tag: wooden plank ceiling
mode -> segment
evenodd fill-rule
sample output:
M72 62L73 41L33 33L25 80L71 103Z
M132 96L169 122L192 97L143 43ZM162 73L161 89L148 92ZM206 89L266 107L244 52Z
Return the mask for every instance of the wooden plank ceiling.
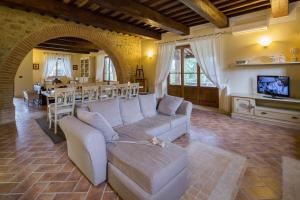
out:
M75 53L88 54L91 52L97 52L102 49L100 49L89 41L78 38L70 37L59 37L61 38L57 38L46 41L36 46L36 48L46 50L59 51Z
M214 24L218 27L224 27L228 26L228 18L269 8L271 7L271 2L288 1L288 0L198 0L1 0L0 4L19 9L36 12L69 20L84 24L132 35L149 38L160 39L162 33L168 32L172 32L183 35L189 35L189 27L210 22ZM279 6L278 2L276 6L272 6L278 10ZM298 0L289 0L289 3L293 2ZM287 5L282 3L279 5L285 5L287 10Z

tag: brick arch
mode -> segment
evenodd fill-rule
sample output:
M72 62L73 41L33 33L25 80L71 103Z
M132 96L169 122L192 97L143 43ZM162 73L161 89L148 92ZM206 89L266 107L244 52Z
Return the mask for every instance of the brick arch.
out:
M15 46L10 52L0 67L0 124L6 121L12 121L12 117L14 119L13 92L13 87L15 75L20 64L29 51L39 44L45 41L56 38L61 37L75 37L87 40L99 47L99 49L103 49L111 58L115 66L117 75L120 82L125 82L129 80L129 69L128 65L116 45L113 44L107 32L103 31L99 31L99 29L84 27L80 25L72 24L61 24L57 25L53 25L47 26L37 31L32 33L21 41L15 45ZM4 116L8 114L13 116Z

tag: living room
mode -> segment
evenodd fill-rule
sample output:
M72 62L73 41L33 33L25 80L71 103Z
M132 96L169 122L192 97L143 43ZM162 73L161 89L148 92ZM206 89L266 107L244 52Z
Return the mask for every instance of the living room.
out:
M300 126L300 50L300 5L298 1L275 0L269 1L217 1L171 0L111 1L25 1L5 0L0 2L0 20L2 24L0 67L0 133L0 199L214 199L235 199L239 200L266 199L299 199L300 140L299 134ZM71 102L59 101L64 98Z

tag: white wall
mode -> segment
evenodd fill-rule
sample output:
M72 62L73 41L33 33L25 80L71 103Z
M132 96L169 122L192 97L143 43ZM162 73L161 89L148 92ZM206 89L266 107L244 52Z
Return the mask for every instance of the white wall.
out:
M18 69L15 77L14 86L14 93L15 97L23 97L22 91L27 90L32 90L33 86L33 77L32 73L33 61L33 51L30 51L25 57L23 61L21 63Z

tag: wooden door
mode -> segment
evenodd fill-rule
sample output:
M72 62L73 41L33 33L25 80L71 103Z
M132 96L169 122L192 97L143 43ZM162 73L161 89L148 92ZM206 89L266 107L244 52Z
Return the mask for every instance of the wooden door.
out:
M197 63L195 59L189 46L181 46L176 48L175 57L173 61L168 79L168 94L170 95L182 97L187 100L192 102L194 104L216 107L218 107L219 103L219 93L218 88L213 85L201 71L200 67Z

